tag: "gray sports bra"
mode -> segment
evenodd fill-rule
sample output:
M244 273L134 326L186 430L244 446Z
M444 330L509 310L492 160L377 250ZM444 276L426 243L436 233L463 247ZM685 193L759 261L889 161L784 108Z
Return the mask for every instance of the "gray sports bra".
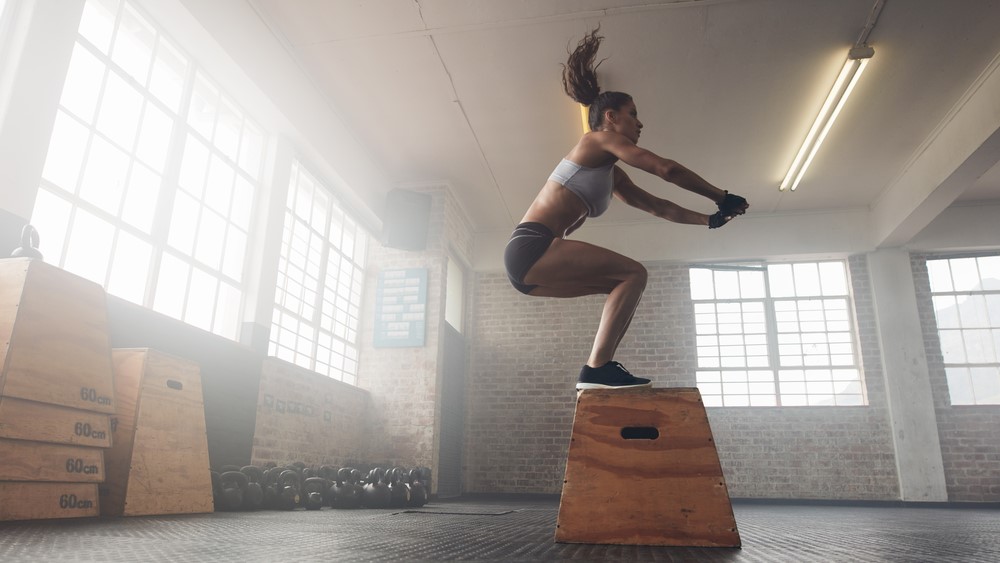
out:
M597 168L584 167L566 159L562 159L550 176L549 179L557 182L567 188L582 200L587 208L589 217L596 217L604 213L609 207L613 191L613 163Z

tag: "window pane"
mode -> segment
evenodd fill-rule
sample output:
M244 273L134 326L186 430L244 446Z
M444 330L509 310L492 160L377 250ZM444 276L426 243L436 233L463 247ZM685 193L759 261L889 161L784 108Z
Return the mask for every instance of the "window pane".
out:
M245 121L244 124L239 157L239 165L242 170L249 174L251 178L257 179L259 175L263 158L264 143L265 141L263 133L254 125L250 121Z
M66 239L66 233L69 225L72 206L69 202L40 187L37 195L32 216L31 223L39 233L39 250L46 261L55 264L61 264L63 244Z
M223 257L222 272L232 279L238 281L242 280L242 272L246 247L246 234L238 228L230 226L227 232L225 250Z
M158 108L155 104L147 103L144 110L139 136L136 148L136 156L145 163L159 172L163 172L168 154L171 138L173 123L172 117Z
M242 116L231 101L224 97L219 105L218 119L214 134L214 145L230 160L235 162L237 160L242 124Z
M715 291L717 299L737 299L740 297L738 272L734 271L718 270L714 272Z
M206 145L191 135L188 135L185 143L184 154L182 159L179 183L180 187L192 195L198 198L202 196L207 174L210 153Z
M84 7L79 30L80 34L102 51L107 53L111 43L115 19L119 4L118 0L88 0Z
M976 258L951 259L950 261L952 276L952 281L955 291L961 292L978 290L981 285Z
M43 178L69 193L75 193L89 138L89 131L81 124L60 109L57 113L43 172Z
M86 165L80 189L80 197L112 215L117 217L122 198L128 171L129 161L128 155L99 137L94 137Z
M792 275L792 266L789 264L768 265L768 278L770 287L771 297L790 297L795 295L794 281Z
M93 122L100 94L100 90L105 74L105 65L86 48L79 44L75 45L60 100L60 105L77 117L87 123Z
M174 47L161 36L156 51L156 58L153 64L152 72L149 83L150 92L168 107L174 113L179 112L188 65L187 59Z
M223 215L228 214L233 189L234 173L232 168L217 155L212 155L210 162L208 179L204 196L205 203L212 209Z
M115 72L110 72L107 81L103 95L97 120L97 129L119 147L128 151L132 151L144 102L142 94Z
M156 39L156 33L152 26L126 2L114 42L112 54L112 60L118 64L142 86L146 85L152 52Z
M153 222L159 194L161 178L157 173L138 163L134 163L132 169L122 211L122 219L127 223L139 229L148 235L152 234Z
M229 220L244 231L250 231L251 214L254 194L254 186L241 175L237 175L232 195L232 204L229 215Z
M930 285L932 292L949 292L954 290L951 278L950 264L948 260L928 260L926 264L928 272Z
M106 221L82 209L77 209L72 224L64 267L67 270L104 286L106 279L114 235L114 227Z
M207 331L211 331L217 295L218 282L216 278L199 268L192 268L191 275L191 283L183 320Z
M119 231L108 286L108 292L122 298L137 304L143 305L152 249L150 244L124 231Z
M213 328L213 332L222 336L235 340L238 336L238 331L241 294L238 288L226 283L221 283L219 287L219 296L216 304L215 319Z
M848 294L845 266L843 262L823 262L818 265L820 280L822 288L822 294L831 296Z
M714 295L712 270L697 268L691 268L689 271L691 294L692 299L696 300L709 299L713 299Z
M177 192L168 236L168 245L187 255L192 255L196 233L196 228L200 207L197 201L183 192Z
M974 396L977 404L1000 404L1000 368L996 367L974 367L969 369Z
M1000 290L1000 256L978 257L978 263L981 279L981 286L983 290Z
M194 256L201 262L214 270L220 270L226 226L226 221L222 216L208 209L204 209L201 214Z
M196 79L188 114L188 124L204 138L208 140L212 140L216 117L219 92L203 76L199 74Z
M816 264L812 263L798 263L793 265L793 269L795 285L796 296L804 296L821 295L818 269Z
M759 299L765 297L764 275L763 271L739 271L741 297L745 299Z

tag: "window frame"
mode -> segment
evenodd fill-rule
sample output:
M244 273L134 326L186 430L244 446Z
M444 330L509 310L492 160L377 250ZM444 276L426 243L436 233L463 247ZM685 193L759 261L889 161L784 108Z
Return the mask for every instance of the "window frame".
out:
M993 258L1000 261L1000 251L968 253L931 255L923 257L923 264L927 274L928 305L933 313L935 334L937 338L945 384L948 391L948 405L955 407L988 407L1000 405L1000 397L994 402L980 402L976 397L975 386L971 381L971 370L977 368L994 368L1000 378L1000 345L994 340L993 347L994 362L969 362L966 347L965 332L971 330L988 330L1000 335L1000 319L994 324L976 328L964 326L961 319L960 309L956 309L957 326L941 328L942 321L935 303L935 297L951 297L955 299L955 308L961 307L960 297L970 298L976 296L996 296L1000 300L1000 287L993 289L982 289L984 279L978 260L982 258ZM956 290L954 286L953 261L975 259L980 290ZM950 368L955 368L969 370L969 392L973 398L973 402L956 402L956 396L960 395L953 387L952 375L948 373ZM964 362L949 362L946 349L946 339L942 337L942 331L959 332L962 337ZM934 275L931 262L948 262L949 282L953 286L950 291L934 290ZM985 313L988 323L993 323L988 306Z
M869 403L849 262L845 259L823 259L825 260L768 262L733 264L689 264L689 280L694 276L690 273L695 269L711 272L713 287L713 298L695 298L693 286L690 295L695 324L696 354L696 385L715 384L699 380L700 373L719 373L718 393L702 393L707 406L731 408L868 407ZM822 365L809 365L806 360L808 354L801 353L802 365L782 365L781 335L794 333L780 331L778 303L786 302L798 304L807 301L844 301L846 331L829 331L826 306L822 310L824 327L823 331L806 331L801 329L794 334L820 334L826 335L824 343L829 361ZM740 304L741 326L747 323L741 319L746 312L744 304L759 302L764 319L764 344L756 344L767 348L767 365L751 365L746 354L746 336L759 333L747 333L743 327L739 333L744 349L743 366L725 366L721 349L718 356L719 366L703 366L698 338L704 336L716 336L720 349L722 332L718 330L719 304ZM820 264L838 262L844 274L844 294L825 294L822 290L816 295L774 295L769 268L777 266L812 264L819 270ZM718 298L714 291L717 271L744 271L761 272L763 297ZM808 391L810 380L808 371L826 370L830 376L817 382L844 383L857 381L858 393L837 393L834 387L830 393L812 393ZM806 404L799 402L784 404L782 398L782 385L794 382L782 381L782 372L802 372L803 391L799 393L783 393L787 396L803 396ZM849 333L852 361L850 365L833 363L833 356L844 356L830 351L830 344L844 344L830 341L831 334ZM745 373L747 392L729 395L734 402L726 404L725 375L727 371ZM699 329L699 304L713 304L715 334L702 334ZM753 383L769 383L773 386L770 394L752 393L750 389ZM810 397L830 395L833 402L829 404L810 404ZM773 397L773 404L753 404L753 396ZM838 379L834 374L838 371L855 371L856 378ZM770 373L769 381L753 381L752 372ZM746 397L745 405L740 401L735 397ZM796 306L794 310L797 316L802 310ZM859 397L856 403L846 397ZM839 403L838 397L846 399L844 404Z

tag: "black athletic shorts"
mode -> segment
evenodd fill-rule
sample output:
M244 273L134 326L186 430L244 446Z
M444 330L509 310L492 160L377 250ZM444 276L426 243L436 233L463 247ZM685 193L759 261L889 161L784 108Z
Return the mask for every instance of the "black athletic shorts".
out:
M514 230L512 235L505 248L504 257L505 268L509 279L514 288L523 293L527 294L538 285L524 285L524 277L531 268L546 251L555 237L549 228L542 224L534 222L526 222L518 225Z

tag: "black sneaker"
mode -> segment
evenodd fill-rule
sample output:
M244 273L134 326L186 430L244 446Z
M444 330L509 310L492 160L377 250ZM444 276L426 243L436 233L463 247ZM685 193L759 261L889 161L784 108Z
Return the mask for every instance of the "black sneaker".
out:
M617 361L610 361L597 369L586 365L582 368L576 386L576 390L593 389L611 389L641 387L651 387L651 382L647 379L635 377Z

